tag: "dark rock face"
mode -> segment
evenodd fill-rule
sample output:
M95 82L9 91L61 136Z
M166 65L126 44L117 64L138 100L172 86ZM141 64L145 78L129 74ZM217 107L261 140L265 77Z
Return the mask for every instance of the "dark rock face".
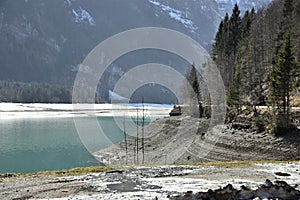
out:
M218 189L213 191L214 190L209 190L206 192L201 192L194 194L189 191L184 194L180 196L170 197L171 200L192 200L213 199L217 200L240 199L252 199L256 198L263 199L289 199L293 200L300 199L300 191L291 186L284 181L276 181L273 183L267 179L265 183L255 190L250 189L245 186L241 186L240 190L235 189L231 184L229 184L223 188Z
M1 68L0 79L5 80L14 80L27 82L31 81L46 82L68 85L72 85L79 65L90 51L100 42L113 35L126 30L139 27L152 26L163 27L173 29L189 35L205 47L212 43L219 21L226 11L230 11L229 7L224 9L221 4L211 0L192 1L144 0L100 0L22 0L16 1L0 0L0 70ZM180 69L187 65L183 62L179 63L168 55L150 52L148 56L143 54L118 61L108 71L103 80L105 84L101 89L106 90L112 87L118 78L132 66L156 58L155 62L171 65L177 65ZM259 7L264 0L260 0L255 6ZM244 9L251 5L245 5Z

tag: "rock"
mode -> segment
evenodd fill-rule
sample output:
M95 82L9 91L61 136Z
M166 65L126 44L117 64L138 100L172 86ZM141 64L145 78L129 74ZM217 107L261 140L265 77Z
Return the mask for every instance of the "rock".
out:
M0 174L0 178L10 178L16 175L12 174L13 173L7 173L5 174Z
M105 172L108 174L113 173L122 174L123 172L123 170L113 170Z
M281 172L275 172L275 175L280 176L292 176L290 174Z
M229 184L223 188L223 191L232 191L234 189L232 185L230 184Z
M265 184L260 187L267 187L268 188L273 186L273 183L268 179L266 179Z
M246 190L247 191L252 190L248 187L243 185L241 187L242 190Z
M233 124L232 122L232 128L235 129L239 130L246 129L250 129L251 128L251 124L243 123L234 122Z
M262 186L256 190L255 189L256 194L256 197L263 198L271 198L290 199L299 199L300 197L300 191L297 190L284 181L275 181L275 183L274 185L271 181L267 180L265 185ZM267 183L268 181L268 185ZM267 188L266 186L267 184Z
M170 199L175 200L182 200L205 199L216 199L220 200L235 199L253 199L257 198L262 199L300 199L300 191L291 186L284 181L275 181L274 185L268 178L265 183L255 190L252 190L246 186L242 185L240 190L235 189L231 184L229 184L223 188L218 189L213 191L211 189L206 192L201 192L194 194L191 192L187 192L182 196L170 197Z
M243 189L239 190L236 194L235 198L238 199L254 199L255 197L254 192L247 188L247 190Z

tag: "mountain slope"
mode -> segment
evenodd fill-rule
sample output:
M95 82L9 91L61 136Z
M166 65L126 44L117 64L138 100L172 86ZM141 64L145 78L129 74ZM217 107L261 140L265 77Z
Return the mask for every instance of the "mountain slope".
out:
M179 31L192 37L205 47L211 44L219 22L224 13L231 10L231 4L226 2L207 0L174 1L162 0L100 0L22 0L16 1L0 0L0 70L1 68L0 79L5 80L15 80L27 82L34 81L56 83L71 86L79 65L90 51L99 43L114 34L133 28L149 26L165 27ZM122 63L115 63L115 67L111 68L108 74L114 76L114 71L126 71L123 66L129 64L134 67L135 63L128 60ZM165 63L172 63L172 59L162 55L157 61ZM115 79L121 75L117 73L115 77L107 87L111 88ZM239 1L245 10L252 4L242 4L243 0ZM145 60L146 56L142 55L140 60ZM256 2L255 6L262 6Z

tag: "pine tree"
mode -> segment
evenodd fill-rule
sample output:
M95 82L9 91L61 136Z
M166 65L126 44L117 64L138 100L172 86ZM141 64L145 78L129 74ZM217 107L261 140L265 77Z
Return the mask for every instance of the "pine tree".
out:
M199 99L200 95L199 83L197 73L197 71L195 67L195 63L193 63L192 66L191 70L189 74L189 80L194 92L196 95L197 99Z
M240 114L243 103L243 98L246 92L250 92L246 90L247 88L247 82L249 79L248 75L249 67L248 69L249 62L247 58L249 53L249 40L251 28L255 12L254 10L250 11L246 11L245 14L241 20L240 24L238 28L238 32L240 33L240 37L237 44L237 51L235 56L234 69L234 74L226 95L227 104L229 107L229 117L232 121L236 116Z
M188 75L187 78L187 79L191 85L194 93L196 100L198 104L199 116L200 117L202 117L202 106L200 100L200 88L197 72L195 65L195 63L193 63L192 66L191 70Z
M292 30L292 21L294 8L293 5L293 0L284 0L282 12L282 17L279 22L278 26L278 31L277 35L275 51L275 56L277 55L283 43L284 37L285 34L287 30ZM273 63L274 63L276 58L274 58Z
M221 23L218 30L216 44L214 47L215 51L213 52L217 53L217 60L215 60L221 72L224 83L226 88L228 89L231 81L232 81L236 69L235 64L237 56L238 46L241 36L241 20L239 7L236 3L232 11L232 14L229 19L227 12L224 19Z
M297 61L300 62L300 25L299 27L300 21L300 1L297 1L296 6L295 4L294 15L294 25L295 31L294 29L295 44L295 48L297 51L295 53Z
M220 55L222 52L223 34L224 24L223 20L222 20L219 25L219 26L215 39L215 43L213 45L213 51L212 49L213 57L214 61L216 61L220 59Z
M212 50L213 54L213 58L217 66L220 71L226 88L230 87L229 86L230 74L228 73L230 70L231 66L229 62L229 58L232 52L231 53L230 45L230 41L229 24L229 16L227 12L224 18L220 23L218 31L216 35L216 39Z
M232 15L231 15L229 23L230 33L230 48L233 54L234 60L236 57L238 47L238 45L241 35L241 28L240 30L241 22L240 11L238 6L237 3L236 3L233 9Z
M269 97L271 101L273 108L273 132L278 133L284 130L291 129L290 108L290 94L293 90L296 77L298 73L297 65L296 64L292 46L291 39L291 33L289 29L285 34L283 43L276 57L276 61L271 73L270 80L270 92Z
M229 114L230 112L232 116L230 116L231 120L240 114L241 109L242 105L242 95L241 88L242 90L241 84L242 86L241 77L241 70L242 69L238 68L227 92L226 97L227 106L229 107Z
M250 11L247 10L244 15L241 21L241 28L240 26L241 32L241 39L245 40L248 36L249 37L253 20L255 15L255 10L253 9Z

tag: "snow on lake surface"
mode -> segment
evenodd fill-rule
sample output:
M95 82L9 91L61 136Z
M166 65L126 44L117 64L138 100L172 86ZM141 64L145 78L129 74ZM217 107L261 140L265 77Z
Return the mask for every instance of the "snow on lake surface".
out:
M128 116L126 115L132 116L136 115L136 109L142 109L143 105L141 104L51 104L35 103L31 104L19 103L0 103L0 119L2 120L6 119L25 118L33 118L56 117L74 117L81 116L79 117L90 116ZM145 114L148 116L157 116L168 115L173 106L174 105L162 104L148 104L144 103Z

